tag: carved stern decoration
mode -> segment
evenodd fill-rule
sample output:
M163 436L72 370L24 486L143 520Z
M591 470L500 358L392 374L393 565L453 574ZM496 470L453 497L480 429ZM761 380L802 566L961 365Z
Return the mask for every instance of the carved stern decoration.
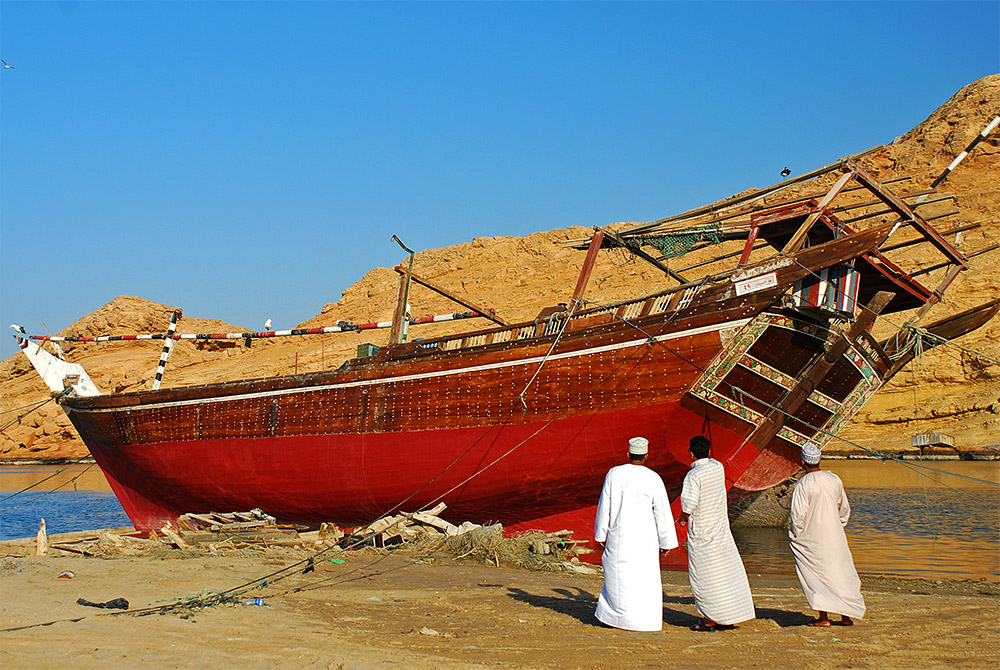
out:
M888 365L880 346L871 339L867 330L892 295L885 292L876 297L851 325L839 329L834 322L817 321L804 313L792 310L762 312L744 327L713 360L680 402L683 406L724 427L745 436L743 444L726 459L727 470L733 474L732 485L746 491L760 491L776 484L776 477L792 475L799 468L798 453L807 440L824 446L882 385Z

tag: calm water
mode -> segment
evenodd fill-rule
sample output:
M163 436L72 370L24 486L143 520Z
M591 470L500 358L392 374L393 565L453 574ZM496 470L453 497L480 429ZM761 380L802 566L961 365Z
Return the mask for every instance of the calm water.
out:
M0 539L31 537L37 533L40 517L45 519L48 534L132 525L97 465L72 465L67 466L46 466L0 467ZM18 494L13 494L47 478L42 484Z
M911 575L932 578L987 578L1000 581L1000 485L1000 461L925 461L908 463L868 461L824 461L823 467L836 473L843 480L852 510L846 531L858 571ZM787 531L783 529L735 529L734 533L749 572L794 572L794 562L787 544ZM967 478L983 480L992 484L977 482Z
M847 530L858 571L916 575L933 578L987 578L1000 581L1000 485L1000 462L939 461L904 464L872 461L824 461L824 465L843 479L853 511ZM129 525L129 521L97 466L56 466L0 467L0 539L32 536L37 532L39 518L45 517L49 534ZM749 572L793 572L793 561L787 545L787 532L783 529L737 529L734 534ZM49 476L46 482L21 494L7 497ZM994 485L966 479L986 480Z

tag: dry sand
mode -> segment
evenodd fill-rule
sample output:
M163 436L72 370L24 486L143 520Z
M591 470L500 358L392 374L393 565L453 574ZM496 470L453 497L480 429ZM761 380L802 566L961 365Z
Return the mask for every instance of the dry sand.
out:
M634 633L603 627L593 617L601 576L499 568L410 549L380 554L371 549L343 555L343 565L323 560L311 574L298 574L246 595L263 597L266 607L222 605L187 613L143 616L115 615L76 604L78 597L98 602L124 596L135 610L179 597L232 588L292 564L306 554L288 550L216 556L177 551L157 557L99 559L75 556L4 558L0 568L0 666L7 668L121 668L125 667L276 668L545 668L732 667L980 668L1000 665L999 584L990 582L925 581L894 577L862 576L869 615L853 627L812 628L804 625L812 617L794 575L750 575L759 618L730 631L707 634L688 630L696 616L685 572L664 572L664 631L657 633ZM57 623L12 631L8 629L53 621ZM63 570L73 570L75 579L58 579Z

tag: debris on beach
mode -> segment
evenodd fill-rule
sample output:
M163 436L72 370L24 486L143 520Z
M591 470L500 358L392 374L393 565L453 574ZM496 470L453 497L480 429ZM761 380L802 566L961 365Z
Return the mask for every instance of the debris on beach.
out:
M322 523L318 529L279 523L276 518L259 509L242 512L185 513L144 537L130 527L49 535L48 547L57 555L67 553L91 557L108 558L149 555L160 557L189 554L229 554L234 552L305 551L311 556L319 552L393 551L404 548L431 553L442 552L460 559L477 560L490 565L597 575L599 568L579 562L579 556L591 552L586 541L574 540L570 529L553 532L532 531L505 538L501 524L483 526L467 521L457 525L442 518L446 503L440 503L432 509L384 516L365 526L343 529L332 523ZM0 547L6 555L25 555L34 549L35 538L0 542ZM315 568L311 558L304 572L312 572ZM332 562L343 563L341 559L331 558Z
M104 609L114 609L129 610L129 602L124 598L119 597L105 602L95 602L87 600L83 598L79 598L76 602L80 605Z

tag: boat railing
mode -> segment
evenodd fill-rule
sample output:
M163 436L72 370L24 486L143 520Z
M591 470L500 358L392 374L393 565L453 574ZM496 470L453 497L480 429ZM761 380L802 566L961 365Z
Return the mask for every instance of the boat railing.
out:
M524 340L555 335L563 330L568 316L570 323L565 325L567 330L574 330L571 324L587 321L596 322L600 317L621 320L631 320L668 311L677 290L673 289L664 293L614 304L598 306L570 315L566 310L531 322L485 331L448 336L427 340L418 340L397 347L397 355L409 349L412 353L425 354Z

